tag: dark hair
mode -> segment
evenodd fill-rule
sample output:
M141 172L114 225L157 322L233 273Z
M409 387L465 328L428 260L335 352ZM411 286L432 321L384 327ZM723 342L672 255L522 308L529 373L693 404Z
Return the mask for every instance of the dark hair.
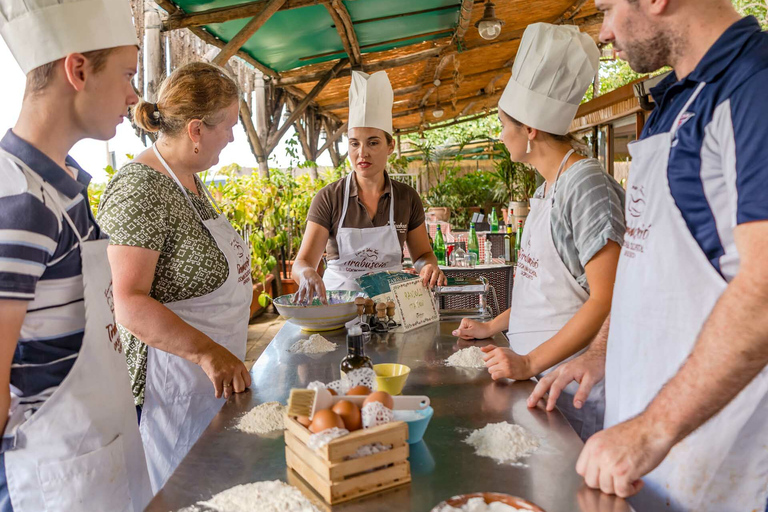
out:
M27 73L24 97L38 93L45 89L53 80L55 65L64 58L45 64L33 69ZM105 67L109 54L116 48L109 48L105 49L97 50L82 53L89 62L94 73L99 73Z
M391 134L385 132L385 137L388 145L392 145L394 141L394 140Z
M538 131L558 143L568 144L572 145L575 149L582 151L586 149L586 146L583 140L579 139L570 133L563 135L554 134L540 130ZM509 121L520 128L525 125L509 115L500 108L498 110L499 114L504 116Z
M220 115L224 109L239 101L240 93L237 85L222 67L203 62L194 62L178 68L164 80L159 90L157 104L141 100L133 109L134 120L138 126L148 132L159 132L165 135L173 136L183 131L191 119L198 119L211 127L221 121Z

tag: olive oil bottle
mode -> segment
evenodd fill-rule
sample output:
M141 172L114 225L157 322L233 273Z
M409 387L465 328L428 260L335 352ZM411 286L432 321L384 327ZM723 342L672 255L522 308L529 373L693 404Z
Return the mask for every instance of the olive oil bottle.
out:
M364 354L364 339L362 330L360 326L354 325L348 329L347 338L348 354L342 360L340 364L341 375L344 376L351 371L363 368L368 368L373 369L373 364L371 359Z

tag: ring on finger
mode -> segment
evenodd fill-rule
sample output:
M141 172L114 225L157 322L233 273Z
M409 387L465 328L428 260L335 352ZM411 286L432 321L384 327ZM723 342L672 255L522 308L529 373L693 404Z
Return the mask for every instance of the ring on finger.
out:
M227 388L231 387L232 384L230 383L223 383L223 387Z

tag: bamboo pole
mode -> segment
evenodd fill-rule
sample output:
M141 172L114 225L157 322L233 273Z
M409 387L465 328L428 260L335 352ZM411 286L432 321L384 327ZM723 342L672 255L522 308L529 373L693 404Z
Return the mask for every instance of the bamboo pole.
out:
M239 108L240 112L240 119L245 129L252 151L256 158L258 165L260 177L269 177L269 170L267 160L270 153L266 153L253 124L252 115L245 101L241 99Z
M144 22L145 26L144 39L145 63L145 84L141 85L144 90L143 93L145 100L153 103L157 101L157 94L164 75L162 40L160 29L161 21L160 15L158 11L154 9L148 9L144 14Z
M339 0L327 0L323 3L332 19L341 40L343 46L350 60L350 64L354 68L360 67L362 63L362 58L358 41L349 13Z

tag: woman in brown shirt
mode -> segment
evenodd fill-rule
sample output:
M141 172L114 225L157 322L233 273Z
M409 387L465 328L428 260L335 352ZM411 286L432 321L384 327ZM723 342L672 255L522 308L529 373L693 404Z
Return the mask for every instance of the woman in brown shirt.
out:
M388 157L395 150L392 135L392 90L385 72L369 75L354 71L350 91L349 156L354 172L322 189L313 200L308 216L307 226L302 244L293 267L294 274L299 277L300 286L294 301L305 301L317 296L324 300L326 289L360 290L355 279L369 272L393 270L402 270L403 247L406 242L416 269L426 287L444 284L445 276L439 268L426 231L423 206L418 194L412 187L390 179L385 170ZM322 279L316 270L325 250L328 258L328 267ZM365 96L375 97L376 101L365 101Z

